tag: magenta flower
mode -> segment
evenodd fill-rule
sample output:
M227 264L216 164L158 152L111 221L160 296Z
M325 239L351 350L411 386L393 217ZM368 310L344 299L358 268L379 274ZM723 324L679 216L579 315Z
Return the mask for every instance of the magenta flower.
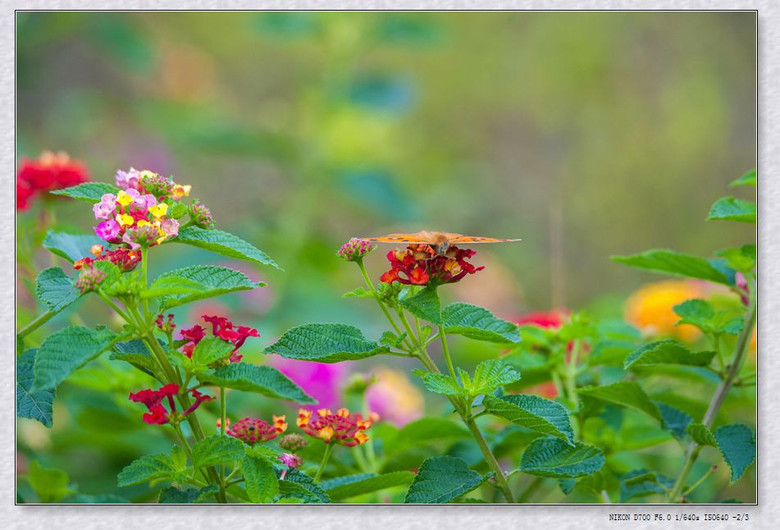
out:
M116 196L112 194L105 194L101 197L101 201L93 206L94 215L96 219L112 219L116 208Z
M348 370L344 363L332 364L286 359L280 357L271 361L271 365L282 372L305 391L309 395L318 401L317 407L336 408L341 402L341 389L344 385Z
M120 230L120 226L113 218L100 223L93 228L97 236L106 241L112 243L116 243L120 241L119 234Z

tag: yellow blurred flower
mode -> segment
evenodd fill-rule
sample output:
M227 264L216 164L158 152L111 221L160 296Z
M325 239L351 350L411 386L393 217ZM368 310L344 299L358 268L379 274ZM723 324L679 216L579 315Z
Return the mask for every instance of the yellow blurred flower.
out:
M669 280L645 285L633 293L626 302L625 318L631 324L647 334L657 336L672 336L685 341L693 341L699 337L700 331L693 326L686 324L674 326L681 318L673 311L673 307L689 299L700 298L706 295L704 287L698 282L686 280Z

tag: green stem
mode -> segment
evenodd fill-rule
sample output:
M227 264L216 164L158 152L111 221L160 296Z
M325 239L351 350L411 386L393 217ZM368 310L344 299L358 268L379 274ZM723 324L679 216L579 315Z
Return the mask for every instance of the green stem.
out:
M325 467L330 457L333 447L334 443L327 443L324 454L314 478L314 482L319 482L320 478Z
M733 360L725 377L718 386L702 421L705 426L711 427L720 408L736 378L749 346L756 320L756 301L754 292L751 287L751 296L745 323L736 343ZM691 442L686 449L683 468L668 497L668 501L673 502L681 495L687 478L702 448L695 442Z
M709 478L714 472L717 468L717 466L711 466L703 475L701 478L686 490L683 492L683 496L687 496L689 495Z
M455 371L450 354L445 332L443 327L439 325L439 334L443 352L451 377L456 381L458 380Z
M148 275L147 277L148 265L147 263L148 259L148 247L142 245L141 249L142 259L142 277L143 285L144 289L148 288ZM143 300L143 305L144 317L149 318L148 301L145 297Z
M401 336L401 330L387 309L384 303L378 298L376 290L366 270L362 258L356 262L367 286L374 296L374 298L390 323L398 335Z
M498 462L487 443L478 427L473 419L466 419L464 416L463 420L471 432L474 438L477 442L488 464L494 472L497 483L508 503L516 503L515 499L508 482Z
M227 411L225 396L226 392L224 387L219 387L220 394L220 398L221 420L220 426L221 436L224 437L226 433L226 409ZM225 466L221 465L219 469L220 481L220 490L222 495L225 495L226 482L225 475Z
M128 313L117 306L101 289L97 289L95 292L99 295L102 300L122 318L127 322L134 326L138 327L137 323L132 320Z
M50 311L48 311L40 315L17 333L17 337L23 338L41 326L57 314Z

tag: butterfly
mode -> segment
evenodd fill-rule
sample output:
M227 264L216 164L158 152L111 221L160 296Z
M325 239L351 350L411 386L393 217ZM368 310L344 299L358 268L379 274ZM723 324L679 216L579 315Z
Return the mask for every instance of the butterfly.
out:
M444 255L451 246L462 244L489 243L508 242L521 241L521 239L501 239L485 237L471 236L467 236L462 234L431 231L420 231L420 232L408 234L402 233L395 233L384 236L371 238L357 238L371 242L386 243L426 244L432 247L437 255Z

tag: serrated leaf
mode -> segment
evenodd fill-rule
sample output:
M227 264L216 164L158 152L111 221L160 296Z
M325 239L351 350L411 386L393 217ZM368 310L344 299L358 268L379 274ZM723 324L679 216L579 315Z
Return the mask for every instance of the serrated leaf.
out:
M86 201L94 204L100 201L104 194L117 194L120 189L115 186L101 182L87 182L63 189L50 191L54 195L58 195L68 197L73 199Z
M662 424L663 428L669 431L676 439L681 440L685 437L687 427L692 421L692 417L686 413L676 408L661 402L655 402L662 416Z
M392 439L387 441L386 448L387 454L391 456L398 454L410 448L443 440L461 439L470 437L469 431L462 425L445 418L430 417L411 422L400 429Z
M199 290L186 293L167 295L163 298L162 305L164 310L202 299L215 297L220 295L238 291L250 290L266 284L262 282L254 283L242 272L225 267L201 265L195 265L161 274L155 282L168 278L178 278L191 281L199 285Z
M464 303L454 303L444 308L443 320L446 333L462 335L472 339L500 343L518 343L522 340L517 324L497 318L489 311L484 308Z
M652 402L639 385L639 384L633 381L621 381L608 385L593 387L587 387L578 389L578 393L582 396L588 397L634 409L645 413L649 415L660 422L662 421L661 413L656 405Z
M202 370L207 368L211 364L231 356L235 348L233 344L217 337L206 337L199 342L193 350L191 358L191 367Z
M708 216L706 220L726 220L756 224L756 203L732 197L725 197L716 201L712 206Z
M475 369L474 376L468 385L464 385L470 395L488 394L500 387L519 381L522 377L512 366L502 360L494 359L490 359L478 363Z
M219 491L219 487L215 484L211 484L200 488L191 488L187 487L182 489L175 487L164 488L161 492L157 503L164 504L189 504L203 502L208 498L211 497Z
M515 424L540 433L562 439L570 445L574 445L574 434L571 426L568 412L564 406L557 402L533 395L515 394L499 397L484 395L483 404L489 413L506 419Z
M56 232L49 230L43 242L43 247L55 254L71 262L74 262L84 257L90 256L90 248L96 244L106 244L103 240L94 235L81 235Z
M631 267L677 276L687 277L705 280L729 286L731 285L726 274L717 268L708 260L695 256L664 249L656 249L629 256L612 256L611 259L617 262Z
M117 476L118 486L122 487L141 483L149 481L151 485L161 481L172 481L181 482L188 475L188 471L187 467L176 463L170 455L161 453L160 454L146 455L136 460L124 468Z
M437 292L435 288L427 287L413 295L400 300L400 304L411 313L417 317L429 322L437 325L442 323L442 316L441 303Z
M286 498L293 497L300 498L303 502L330 503L331 501L326 492L310 477L303 472L294 468L289 468L285 476L285 480L279 481L280 493L281 498Z
M117 336L108 329L94 330L83 327L71 326L62 329L49 336L41 345L35 357L34 368L35 377L31 390L35 392L46 389L55 389L68 375L96 357L111 345L111 341Z
M245 453L245 447L242 441L229 436L222 436L218 434L203 439L196 443L192 448L192 455L193 465L200 468L214 466L220 464L230 464L243 458Z
M654 494L663 494L674 485L674 481L662 475L655 472L649 472L644 469L638 469L623 475L620 479L620 503L628 502L631 498L644 497Z
M399 347L407 336L407 332L404 332L399 336L394 333L389 331L385 331L379 339L379 343L390 348L395 348Z
M140 296L143 299L155 298L160 297L178 295L186 295L196 293L202 290L202 286L198 283L188 279L175 276L169 276L156 279L148 288L141 291Z
M578 443L573 446L558 438L552 437L546 437L534 440L523 453L519 469L523 472L539 476L558 478L575 478L589 475L601 469L605 462L604 456L600 450L594 447Z
M406 504L413 503L437 504L449 502L479 486L484 478L478 473L468 468L466 462L459 458L448 456L438 456L426 459L419 468L418 472L410 486L404 501Z
M445 395L465 395L466 391L461 387L455 379L448 375L438 373L418 372L423 381L423 384L428 391Z
M749 171L737 179L730 183L729 187L744 186L756 186L757 177L756 170L754 169Z
M272 466L264 459L256 458L249 455L243 456L242 467L242 471L245 481L245 485L248 496L253 503L271 503L279 492L279 480Z
M156 360L149 352L145 344L141 340L136 339L117 343L113 347L113 351L109 357L112 360L119 360L127 362L140 370L150 374L154 374L158 367Z
M43 270L36 279L36 296L47 306L49 311L55 313L60 311L75 301L81 296L81 292L75 287L73 279L66 275L64 271L58 267L53 267Z
M700 445L717 447L717 441L709 428L703 424L698 422L687 425L686 431L696 443Z
M69 481L69 476L65 471L58 469L49 469L41 467L37 460L33 460L30 465L28 475L29 482L38 498L39 502L46 503L51 503L60 501L69 494L75 491L68 487Z
M336 501L374 492L393 487L404 486L409 486L415 476L413 473L406 471L398 471L379 475L371 473L344 476L328 480L322 483L322 487L333 501Z
M178 242L201 248L229 257L253 262L264 265L268 265L277 269L282 270L269 256L246 241L232 234L215 229L209 230L194 226L189 226L179 230L177 238L171 239L172 242Z
M373 292L361 287L359 287L342 295L343 298L374 298L375 296Z
M623 366L626 357L636 349L637 345L635 341L604 339L595 343L591 352L587 357L586 361L589 366Z
M731 469L730 484L734 483L740 479L755 459L756 455L756 442L754 433L748 426L741 424L732 424L718 427L714 432L714 437L717 441L717 445L724 459Z
M643 346L627 357L624 364L625 369L666 364L674 364L692 366L708 366L716 354L714 351L692 352L680 343L672 339L668 339L652 342Z
M388 348L365 338L359 329L345 324L326 324L315 323L299 326L291 329L284 333L278 341L264 350L265 353L275 353L287 358L328 363L362 359L386 352Z
M38 421L47 427L52 427L52 407L55 394L53 390L43 390L32 392L31 388L34 377L33 367L37 350L33 349L25 352L16 358L16 413L17 417L33 419Z
M245 363L231 363L216 370L212 373L205 373L198 376L202 382L221 387L256 393L274 398L282 399L304 404L312 404L317 402L278 370L267 366L258 366Z

